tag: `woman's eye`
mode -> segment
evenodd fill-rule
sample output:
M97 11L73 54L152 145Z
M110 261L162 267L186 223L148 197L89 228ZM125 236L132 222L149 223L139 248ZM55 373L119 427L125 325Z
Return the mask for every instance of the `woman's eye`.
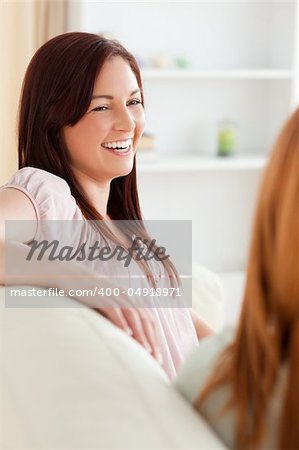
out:
M101 112L104 112L108 110L110 108L107 106L99 106L95 108L91 111ZM133 99L129 101L129 105L133 105L133 106L141 104L141 100L139 99Z
M141 104L141 100L139 99L134 99L132 100L128 103L135 105Z
M93 109L93 111L100 111L100 112L108 110L108 107L106 106L100 106L98 107Z

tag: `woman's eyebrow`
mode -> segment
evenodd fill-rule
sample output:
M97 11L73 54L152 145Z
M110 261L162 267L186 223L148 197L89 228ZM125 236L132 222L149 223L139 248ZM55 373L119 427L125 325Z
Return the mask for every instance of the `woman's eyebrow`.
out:
M93 99L101 98L114 99L114 97L110 95L105 94L103 95L98 95L92 96L92 100ZM141 89L137 89L133 91L130 95L131 96L141 91L139 90Z

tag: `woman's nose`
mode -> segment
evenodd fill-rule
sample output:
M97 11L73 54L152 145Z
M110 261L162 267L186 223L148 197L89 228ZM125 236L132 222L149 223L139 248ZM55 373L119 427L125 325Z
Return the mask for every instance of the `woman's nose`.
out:
M130 112L127 108L121 108L118 112L115 121L115 129L120 130L126 131L130 131L134 130L135 126L135 122Z

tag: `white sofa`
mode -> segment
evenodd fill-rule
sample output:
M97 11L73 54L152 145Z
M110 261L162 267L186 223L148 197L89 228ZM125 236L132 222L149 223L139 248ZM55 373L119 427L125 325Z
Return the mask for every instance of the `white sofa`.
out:
M126 449L130 450L153 449L225 449L223 445L200 417L170 384L160 366L144 350L140 345L97 313L84 307L78 308L75 301L67 299L75 307L69 308L12 309L4 307L4 288L1 288L1 405L0 410L1 441L0 448L4 450L18 449L53 450ZM223 300L223 292L216 277L204 269L197 268L194 275L193 298L195 305L206 321L216 328L221 326L221 307Z

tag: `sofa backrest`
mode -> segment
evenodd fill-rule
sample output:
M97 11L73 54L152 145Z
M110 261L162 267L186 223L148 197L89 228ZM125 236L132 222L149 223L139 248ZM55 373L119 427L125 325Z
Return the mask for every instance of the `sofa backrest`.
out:
M2 352L1 359L1 394L3 399L1 409L2 439L1 448L85 449L167 449L211 448L224 449L223 445L203 421L170 385L164 372L151 356L147 354L139 344L97 313L70 300L67 308L4 308L4 288L0 288L1 294L1 307L0 311ZM60 299L55 299L57 307Z

